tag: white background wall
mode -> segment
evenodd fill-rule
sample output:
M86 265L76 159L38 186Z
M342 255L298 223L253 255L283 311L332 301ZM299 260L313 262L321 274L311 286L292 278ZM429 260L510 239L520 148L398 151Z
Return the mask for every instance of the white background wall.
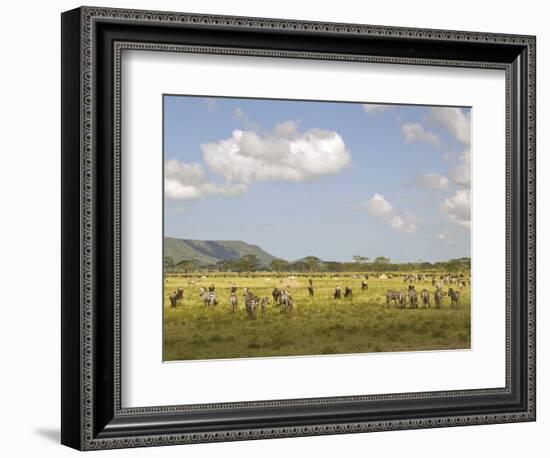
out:
M3 456L69 456L77 453L59 445L60 251L60 12L78 6L78 1L6 3L2 5L0 88L0 219L0 435L0 451ZM350 0L299 2L295 0L266 1L224 0L131 0L99 1L94 4L104 6L302 19L527 34L537 35L538 41L538 265L539 291L545 288L544 279L549 275L548 246L549 229L548 206L550 162L548 155L549 135L545 127L550 121L550 97L546 81L550 80L549 31L543 2L534 0L512 1L474 1L448 2L423 0L411 1L359 2ZM544 456L543 445L547 447L550 424L549 367L550 339L543 331L550 323L550 317L540 294L538 306L538 421L533 423L276 440L104 452L111 456L175 456L182 453L194 457L298 456L304 454L319 456L352 455L426 457L464 457L485 454L502 457L525 455Z

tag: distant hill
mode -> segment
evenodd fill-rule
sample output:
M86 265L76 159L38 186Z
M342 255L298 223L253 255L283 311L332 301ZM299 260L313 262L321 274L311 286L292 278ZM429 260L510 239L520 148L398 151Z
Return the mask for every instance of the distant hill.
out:
M195 260L202 265L214 264L219 261L224 260L235 260L247 255L256 255L263 267L269 265L276 257L268 253L256 245L252 245L242 241L213 241L182 239L169 237L165 237L164 242L164 256L172 259L176 264L184 260Z

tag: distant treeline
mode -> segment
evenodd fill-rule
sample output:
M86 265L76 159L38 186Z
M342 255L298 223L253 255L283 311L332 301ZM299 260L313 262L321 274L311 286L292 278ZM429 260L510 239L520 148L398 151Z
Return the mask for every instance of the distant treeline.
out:
M170 257L164 257L164 266L167 272L183 272L187 273L197 271L224 272L235 272L239 273L250 272L290 272L303 273L326 272L399 272L422 271L452 272L469 271L471 267L471 257L465 257L432 263L424 261L401 263L393 263L390 258L380 256L371 260L362 256L353 256L354 261L350 262L325 261L313 256L309 256L294 262L290 262L282 259L275 259L268 265L262 265L257 256L253 255L247 255L237 259L220 261L214 264L202 265L195 260L184 260L176 264Z

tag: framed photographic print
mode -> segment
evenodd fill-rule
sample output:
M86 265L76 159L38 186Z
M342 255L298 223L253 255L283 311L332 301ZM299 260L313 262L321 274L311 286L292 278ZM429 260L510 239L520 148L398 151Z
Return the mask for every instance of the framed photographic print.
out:
M535 420L535 37L526 36L82 7L62 14L62 443L83 450L527 421Z

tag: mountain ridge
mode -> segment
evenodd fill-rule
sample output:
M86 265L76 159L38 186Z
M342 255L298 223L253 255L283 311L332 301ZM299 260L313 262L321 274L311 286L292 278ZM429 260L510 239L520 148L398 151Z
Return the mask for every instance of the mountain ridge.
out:
M239 240L210 240L184 239L172 237L164 237L164 258L171 258L175 265L185 260L194 260L203 265L214 264L223 260L236 260L246 255L254 255L258 257L262 266L268 266L272 260L277 258L261 248L259 245L249 243Z

